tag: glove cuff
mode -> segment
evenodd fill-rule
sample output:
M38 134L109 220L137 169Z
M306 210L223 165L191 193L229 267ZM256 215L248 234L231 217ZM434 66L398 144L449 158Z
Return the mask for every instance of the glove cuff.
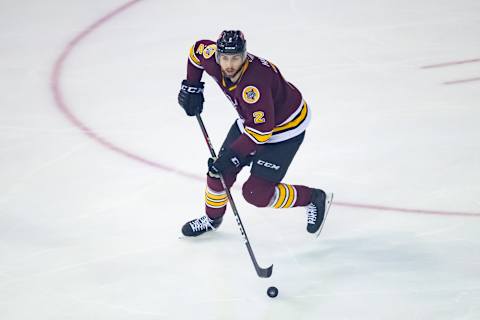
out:
M187 79L186 79L182 81L182 90L184 86L197 88L202 89L204 88L204 82L200 81L198 82L194 81L190 81Z
M224 157L226 157L231 165L237 168L241 166L245 163L246 159L247 158L237 153L237 152L230 148L226 149L225 149L222 155Z

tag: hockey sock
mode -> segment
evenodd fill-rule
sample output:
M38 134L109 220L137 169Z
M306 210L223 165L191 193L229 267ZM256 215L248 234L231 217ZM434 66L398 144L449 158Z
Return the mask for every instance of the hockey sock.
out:
M206 213L211 219L215 219L223 216L226 210L226 206L228 201L227 195L225 191L215 191L211 189L207 186L205 190L205 197Z
M220 179L207 176L207 185L205 191L205 211L207 215L210 219L216 219L221 217L225 214L226 208L228 201L227 195L220 180ZM226 182L231 185L235 179L229 178L230 181Z
M311 201L312 193L312 189L308 187L299 185L293 185L282 183L280 183L275 186L275 192L269 205L274 208L288 208L300 206L304 206L308 205Z

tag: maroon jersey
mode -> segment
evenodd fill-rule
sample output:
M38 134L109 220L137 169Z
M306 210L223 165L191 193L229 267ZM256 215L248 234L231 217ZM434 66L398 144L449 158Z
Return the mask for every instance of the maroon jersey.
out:
M305 130L310 119L310 113L306 104L303 100L300 92L290 83L285 80L277 67L268 61L248 53L247 58L240 72L240 77L236 83L232 83L223 77L220 66L215 59L216 43L210 40L199 40L190 49L187 73L187 80L197 82L201 80L204 71L213 77L235 108L239 115L237 123L242 134L231 146L233 150L244 156L255 151L259 145L267 143L275 143L287 140L300 134Z

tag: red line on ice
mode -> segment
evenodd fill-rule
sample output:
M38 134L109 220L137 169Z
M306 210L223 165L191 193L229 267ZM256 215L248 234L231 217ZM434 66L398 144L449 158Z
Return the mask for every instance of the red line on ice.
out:
M101 18L85 29L76 36L67 44L63 51L57 59L54 65L51 77L51 87L55 101L57 106L70 122L77 127L90 138L111 150L129 158L150 166L170 172L174 172L178 174L192 179L204 181L204 178L161 164L132 153L115 145L99 135L77 118L69 108L65 101L61 88L61 77L64 64L70 54L77 45L90 34L101 26L106 22L122 12L123 12L142 0L133 0L123 5Z
M446 67L455 65L471 63L480 62L480 58L476 59L473 59L460 61L456 61L443 63L430 65L420 67L423 69L433 68Z
M65 101L61 88L61 77L64 65L69 56L76 46L90 34L107 22L119 14L125 11L143 0L132 0L119 7L101 18L86 28L71 40L65 47L54 64L50 81L51 88L56 105L62 114L75 126L90 138L108 149L131 159L152 167L169 172L172 172L190 179L205 181L204 177L185 172L142 157L120 147L107 140L95 132L74 115ZM351 207L359 209L402 212L422 214L431 214L440 215L459 216L480 217L480 213L454 212L413 209L389 207L376 205L359 204L335 201L334 204L340 206Z
M480 81L480 77L477 77L473 78L465 79L449 81L443 83L443 84L448 85L458 84L465 83L469 82Z
M447 216L457 216L476 217L480 217L480 213L459 212L449 211L426 210L420 209L412 209L395 207L375 205L363 204L354 203L356 204L337 201L334 201L334 205L349 207L353 207L359 209L364 209L382 211L389 211L409 213L420 214L442 215Z

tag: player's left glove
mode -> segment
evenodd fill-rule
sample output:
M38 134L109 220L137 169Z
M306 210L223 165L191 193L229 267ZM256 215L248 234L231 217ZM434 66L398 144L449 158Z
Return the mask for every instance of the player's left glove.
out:
M238 168L246 164L247 162L246 158L242 157L238 155L230 149L226 149L220 153L219 157L215 158L208 158L208 175L215 178L219 178L225 171L229 169Z

